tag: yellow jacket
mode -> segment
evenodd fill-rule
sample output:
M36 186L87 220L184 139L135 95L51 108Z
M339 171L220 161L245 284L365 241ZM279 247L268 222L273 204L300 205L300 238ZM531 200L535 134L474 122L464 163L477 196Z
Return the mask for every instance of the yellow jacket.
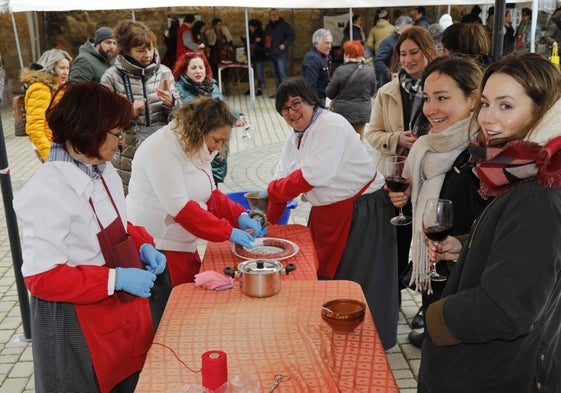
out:
M55 76L45 72L27 69L25 69L21 72L20 79L24 84L28 86L25 96L26 124L26 133L36 149L43 162L48 157L52 139L52 131L49 127L46 118L46 111L51 101L52 97L58 86L57 80ZM62 94L57 94L56 103L61 100Z

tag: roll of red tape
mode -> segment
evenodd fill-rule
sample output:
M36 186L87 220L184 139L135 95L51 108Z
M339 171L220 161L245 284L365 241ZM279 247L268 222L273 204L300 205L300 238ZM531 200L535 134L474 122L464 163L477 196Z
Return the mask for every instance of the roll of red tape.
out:
M227 356L225 352L218 350L211 350L202 354L202 385L212 391L214 391L223 385L228 381L227 360Z

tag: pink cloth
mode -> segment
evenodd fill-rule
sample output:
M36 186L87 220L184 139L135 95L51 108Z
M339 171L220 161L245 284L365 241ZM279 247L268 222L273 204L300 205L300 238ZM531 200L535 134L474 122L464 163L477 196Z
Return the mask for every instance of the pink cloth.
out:
M214 271L205 271L195 275L195 286L201 286L207 289L218 290L226 290L232 288L234 285L234 279Z

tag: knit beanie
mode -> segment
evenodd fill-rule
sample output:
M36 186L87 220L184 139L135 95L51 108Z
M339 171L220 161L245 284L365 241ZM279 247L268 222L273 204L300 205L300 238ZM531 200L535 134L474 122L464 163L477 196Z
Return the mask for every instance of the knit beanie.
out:
M94 38L94 45L96 45L103 41L107 39L113 38L113 33L111 28L107 27L101 27L96 30Z

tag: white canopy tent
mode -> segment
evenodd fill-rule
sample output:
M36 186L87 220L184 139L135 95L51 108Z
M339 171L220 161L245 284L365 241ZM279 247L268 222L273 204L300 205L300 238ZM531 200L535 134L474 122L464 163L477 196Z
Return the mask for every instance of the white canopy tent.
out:
M213 0L207 4L203 4L199 1L177 0L124 0L117 2L110 0L98 0L94 2L86 2L74 3L67 0L9 0L9 8L11 12L40 11L100 10L156 8L165 7L204 6L225 7L260 8L266 7L289 8L333 9L338 8L371 8L388 6L395 7L454 5L487 4L493 4L495 0L392 0L391 2L378 0L285 0L271 1L266 4L261 0ZM508 2L524 2L518 0ZM7 0L0 0L1 3Z
M111 0L98 0L94 2L71 2L67 0L0 0L0 12L7 7L11 13L19 12L42 11L102 10L130 9L134 20L134 9L170 7L203 6L224 7L236 7L245 8L245 14L246 36L249 36L248 25L248 8L263 8L263 0L212 0L211 4L201 4L200 0L122 0L118 2ZM291 8L300 9L304 8L317 9L349 9L349 19L352 19L352 8L370 8L387 6L398 7L423 6L448 6L448 10L451 5L494 4L506 3L506 0L392 0L390 5L386 0L274 0L267 3L267 8L274 7L286 9ZM249 84L252 103L254 99L254 90L250 55L248 55ZM532 25L531 47L534 52L535 44L534 40L537 21L537 12L533 12ZM15 22L12 13L12 21L16 38L16 42L21 68L23 66ZM36 25L32 17L28 14L28 22L33 43L35 34L34 29ZM532 0L532 9L538 10L538 0ZM508 0L513 3L528 2L528 0ZM250 53L249 48L246 53Z

